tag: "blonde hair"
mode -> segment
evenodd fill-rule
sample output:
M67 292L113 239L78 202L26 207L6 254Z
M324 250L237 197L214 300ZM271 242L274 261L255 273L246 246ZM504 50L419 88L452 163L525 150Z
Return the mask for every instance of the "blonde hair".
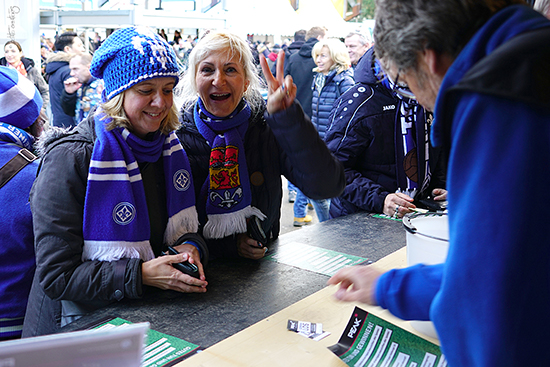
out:
M243 96L246 100L254 113L263 107L264 102L259 90L262 85L261 79L259 78L258 69L254 62L253 56L248 43L236 35L226 31L212 31L205 35L197 44L190 53L188 63L188 68L182 79L181 89L178 89L178 94L182 97L184 108L191 109L198 99L198 89L196 81L197 66L212 53L221 52L228 52L230 57L237 55L245 74L245 82L249 83L247 88Z
M132 125L125 112L123 106L125 95L127 90L126 90L111 98L111 99L101 105L101 110L107 115L102 119L110 118L113 120L106 125L107 132L117 127L122 127L132 131ZM164 135L168 135L172 131L176 130L180 127L180 123L178 119L178 111L174 102L166 118L162 121L159 129Z
M346 47L344 43L339 40L334 38L327 39L321 40L315 44L312 50L312 56L314 61L321 52L322 48L325 47L329 50L330 57L334 63L331 67L330 70L336 69L338 74L346 70L350 67L351 61ZM318 67L313 69L314 72L319 72Z

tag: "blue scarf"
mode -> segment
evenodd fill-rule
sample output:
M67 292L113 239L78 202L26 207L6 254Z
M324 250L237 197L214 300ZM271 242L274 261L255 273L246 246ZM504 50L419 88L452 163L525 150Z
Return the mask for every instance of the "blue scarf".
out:
M244 149L244 137L248 127L248 121L251 114L250 108L244 99L229 116L222 118L211 115L205 108L201 99L199 98L194 110L195 123L200 133L207 141L211 148L209 167L209 175L202 190L207 192L206 212L209 219L203 229L203 235L207 238L222 238L234 234L246 232L246 219L256 214L262 221L266 217L260 210L251 206L251 190Z
M35 140L33 136L23 130L16 127L12 125L6 123L0 122L0 141L4 142L13 143L23 148L33 151L33 144Z
M144 188L138 162L156 162L162 155L165 175L168 222L164 237L165 244L171 245L183 234L198 231L198 216L196 211L191 172L186 154L173 131L167 136L157 132L151 141L142 140L125 128L116 128L108 132L104 127L111 119L101 120L104 114L96 114L95 119L95 127L97 138L92 154L90 165L85 203L83 232L84 240L83 260L92 260L111 261L123 258L140 258L145 261L152 259L154 255L149 241L150 229L148 212Z
M414 198L418 192L423 192L429 185L431 178L431 174L429 164L429 141L428 137L429 129L429 125L424 110L420 108L417 101L412 99L406 98L397 93L392 93L392 95L400 100L395 130L396 134L395 142L396 146L396 169L398 188L397 192L401 192L406 194L412 198ZM378 59L374 64L374 73L382 84L392 92L394 88L394 83L389 79L385 75ZM424 126L419 126L418 121L423 122Z

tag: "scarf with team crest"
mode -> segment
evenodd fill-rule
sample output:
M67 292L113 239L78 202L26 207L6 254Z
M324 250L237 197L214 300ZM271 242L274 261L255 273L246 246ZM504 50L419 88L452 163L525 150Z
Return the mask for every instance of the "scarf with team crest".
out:
M232 114L226 117L222 118L211 115L205 108L201 99L199 98L194 109L194 115L195 123L200 133L207 141L211 148L209 164L209 175L202 191L207 193L206 211L208 220L203 229L203 235L207 238L222 238L233 234L246 232L246 219L254 215L262 220L266 217L260 210L251 206L251 191L244 149L244 137L248 127L248 121L251 114L251 110L247 102L243 99Z
M391 79L386 77L379 60L377 59L374 64L374 73L382 84L388 89L392 91L392 95L399 99L398 108L398 113L395 126L396 169L398 188L397 192L402 192L413 198L420 192L424 191L428 188L431 178L431 174L429 162L429 117L425 111L420 106L416 100L404 97L398 93L394 92L395 84Z
M157 132L151 141L141 139L125 128L117 127L110 131L106 130L105 125L111 121L102 114L97 114L94 118L97 137L90 164L85 202L83 231L84 241L83 260L113 261L123 258L140 258L145 261L152 259L154 255L149 241L150 225L144 188L138 162L155 162L163 156L168 222L164 237L165 244L174 244L182 234L198 231L198 217L195 206L195 198L190 168L187 156L174 132L167 135Z

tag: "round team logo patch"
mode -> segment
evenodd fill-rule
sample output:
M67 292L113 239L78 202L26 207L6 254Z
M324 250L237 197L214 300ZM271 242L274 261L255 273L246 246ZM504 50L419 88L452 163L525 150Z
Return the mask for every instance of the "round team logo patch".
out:
M185 191L190 187L191 179L190 173L187 170L183 169L176 172L173 177L173 183L176 190L181 191Z
M122 225L127 225L131 223L135 217L136 211L135 207L130 203L126 202L122 202L117 204L113 210L113 219L117 224Z

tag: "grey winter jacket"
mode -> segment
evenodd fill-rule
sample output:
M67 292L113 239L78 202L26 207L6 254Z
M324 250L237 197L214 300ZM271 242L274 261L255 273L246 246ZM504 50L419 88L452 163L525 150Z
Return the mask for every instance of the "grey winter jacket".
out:
M74 321L81 314L125 298L135 299L142 297L141 259L123 259L116 261L82 261L83 244L83 217L89 167L96 135L94 128L93 112L75 128L70 130L52 128L50 134L41 139L42 158L38 175L30 194L30 200L34 228L36 257L38 264L29 300L23 333L23 337L41 335L56 332L66 322ZM140 168L147 197L149 184L156 179L157 162ZM156 257L162 250L162 234L156 236L153 229L150 242ZM164 223L151 223L151 228L165 228L167 219L163 217ZM150 216L151 221L159 220ZM61 307L63 307L63 319L61 315ZM203 249L203 253L207 254L207 249Z

